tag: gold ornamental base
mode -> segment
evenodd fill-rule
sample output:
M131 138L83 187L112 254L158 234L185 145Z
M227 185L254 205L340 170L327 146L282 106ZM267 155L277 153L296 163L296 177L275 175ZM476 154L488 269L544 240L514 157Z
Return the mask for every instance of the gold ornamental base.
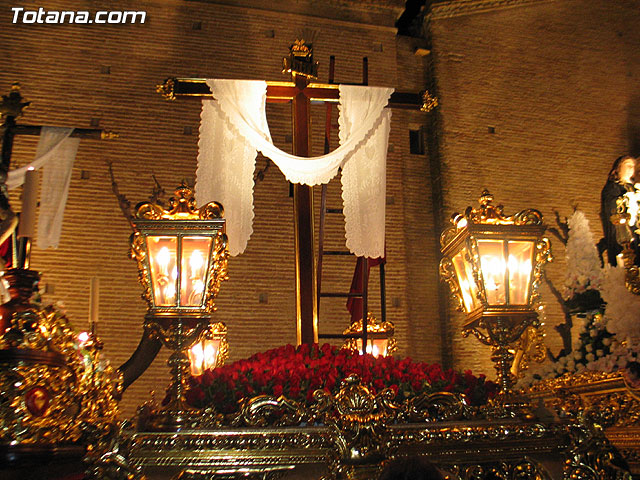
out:
M603 480L632 480L606 438L597 430L577 416L560 417L549 411L537 416L506 414L511 409L528 412L529 403L525 396L503 396L483 407L472 407L459 395L444 392L416 397L396 404L392 390L373 393L354 375L343 381L340 391L335 395L319 390L314 394L315 404L305 406L281 397L260 396L244 402L239 412L225 416L201 410L197 428L168 431L123 430L117 448L118 454L127 459L128 473L135 471L140 479L194 480L213 479L301 479L344 480L375 479L389 459L418 456L435 464L452 480L480 480L488 478L552 480L578 479ZM534 393L531 400L539 401L541 397Z

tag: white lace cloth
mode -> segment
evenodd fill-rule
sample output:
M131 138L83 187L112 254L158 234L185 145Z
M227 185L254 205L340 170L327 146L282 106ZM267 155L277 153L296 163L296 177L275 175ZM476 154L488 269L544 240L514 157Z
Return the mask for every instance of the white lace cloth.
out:
M393 89L340 85L340 146L331 153L318 157L299 157L286 153L273 145L266 118L266 81L208 80L214 99L204 101L201 119L196 189L196 200L199 205L215 200L224 204L231 255L242 253L252 232L253 206L253 176L256 152L260 151L277 165L290 182L311 185L326 183L336 174L339 167L343 166L342 182L347 242L348 248L358 256L378 257L384 255L384 221L386 158L390 113L384 110Z
M73 165L79 144L80 138L70 138L73 128L44 126L41 131L34 161L27 166L10 171L6 183L9 189L16 188L23 185L27 169L31 167L36 169L43 168L43 176L41 186L37 238L38 247L44 249L50 246L57 248L59 242Z

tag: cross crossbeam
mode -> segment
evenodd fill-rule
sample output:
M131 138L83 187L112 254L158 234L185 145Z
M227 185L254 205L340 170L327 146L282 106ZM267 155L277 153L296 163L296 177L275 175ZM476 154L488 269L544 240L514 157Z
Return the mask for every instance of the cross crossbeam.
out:
M293 118L293 154L302 157L311 156L310 145L310 107L312 102L324 102L337 103L339 99L339 85L312 82L309 72L315 72L317 65L313 63L311 50L301 41L297 41L291 48L290 58L285 58L285 65L306 65L298 71L294 68L286 69L292 76L292 82L267 82L267 103L291 103ZM306 185L294 184L294 214L296 282L297 343L318 343L318 316L313 214L313 189ZM181 97L210 97L212 93L205 79L193 78L169 78L157 88L158 93L171 100ZM428 94L400 93L395 92L390 96L389 105L396 108L430 111L438 102Z

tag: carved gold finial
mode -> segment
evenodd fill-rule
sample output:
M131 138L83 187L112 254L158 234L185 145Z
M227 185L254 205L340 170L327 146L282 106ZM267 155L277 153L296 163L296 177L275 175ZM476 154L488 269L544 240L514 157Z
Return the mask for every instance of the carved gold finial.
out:
M306 43L304 39L297 39L290 47L290 51L289 56L283 58L283 73L287 73L301 75L310 78L317 78L317 73L318 63L313 61L313 47L311 43Z
M167 78L165 82L156 86L156 92L161 94L166 100L176 100L175 93L175 88L176 78Z
M210 202L198 209L197 207L192 188L183 181L181 185L175 190L174 196L169 199L169 206L165 209L161 205L150 202L143 202L136 207L134 218L138 219L165 220L186 220L223 218L224 214L224 210L221 204L217 202Z
M429 112L439 105L437 97L432 96L428 90L425 90L422 95L422 99L423 103L419 111L425 112Z
M112 139L119 138L119 133L106 130L103 130L101 133L101 139L106 140Z
M503 205L493 205L493 195L485 188L480 195L479 202L480 206L477 208L468 207L464 213L464 217L469 223L482 224L486 224L509 225L509 224L522 225L529 224L538 225L542 225L542 215L538 210L532 209L523 210L513 215L509 216L504 215L503 209ZM454 214L454 218L461 217Z
M2 100L0 103L0 117L4 119L6 117L12 117L16 118L22 115L25 108L29 106L31 102L22 102L23 98L20 92L20 84L16 82L12 84L10 92L8 95L2 95Z

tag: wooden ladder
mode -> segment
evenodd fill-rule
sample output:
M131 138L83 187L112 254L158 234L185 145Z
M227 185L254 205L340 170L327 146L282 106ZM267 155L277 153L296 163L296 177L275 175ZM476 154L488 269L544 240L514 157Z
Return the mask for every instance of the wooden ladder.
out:
M319 339L339 339L360 338L363 351L366 352L368 338L373 338L384 335L367 332L368 322L368 295L369 259L365 257L357 257L356 264L356 273L361 266L361 280L362 290L353 292L322 292L322 285L323 255L340 256L354 256L354 254L346 250L324 250L324 242L326 218L327 214L343 214L343 208L327 208L327 184L321 184L321 202L317 264L317 295L318 317L320 317L321 298L345 298L362 299L362 332L358 334L346 334L342 333L330 334L318 334ZM381 322L386 322L385 271L384 260L379 263L380 271L380 290ZM324 154L329 154L332 125L331 119L332 113L332 103L326 103ZM335 57L331 55L329 69L329 84L334 83ZM363 60L363 78L362 85L368 85L368 60L365 56Z

